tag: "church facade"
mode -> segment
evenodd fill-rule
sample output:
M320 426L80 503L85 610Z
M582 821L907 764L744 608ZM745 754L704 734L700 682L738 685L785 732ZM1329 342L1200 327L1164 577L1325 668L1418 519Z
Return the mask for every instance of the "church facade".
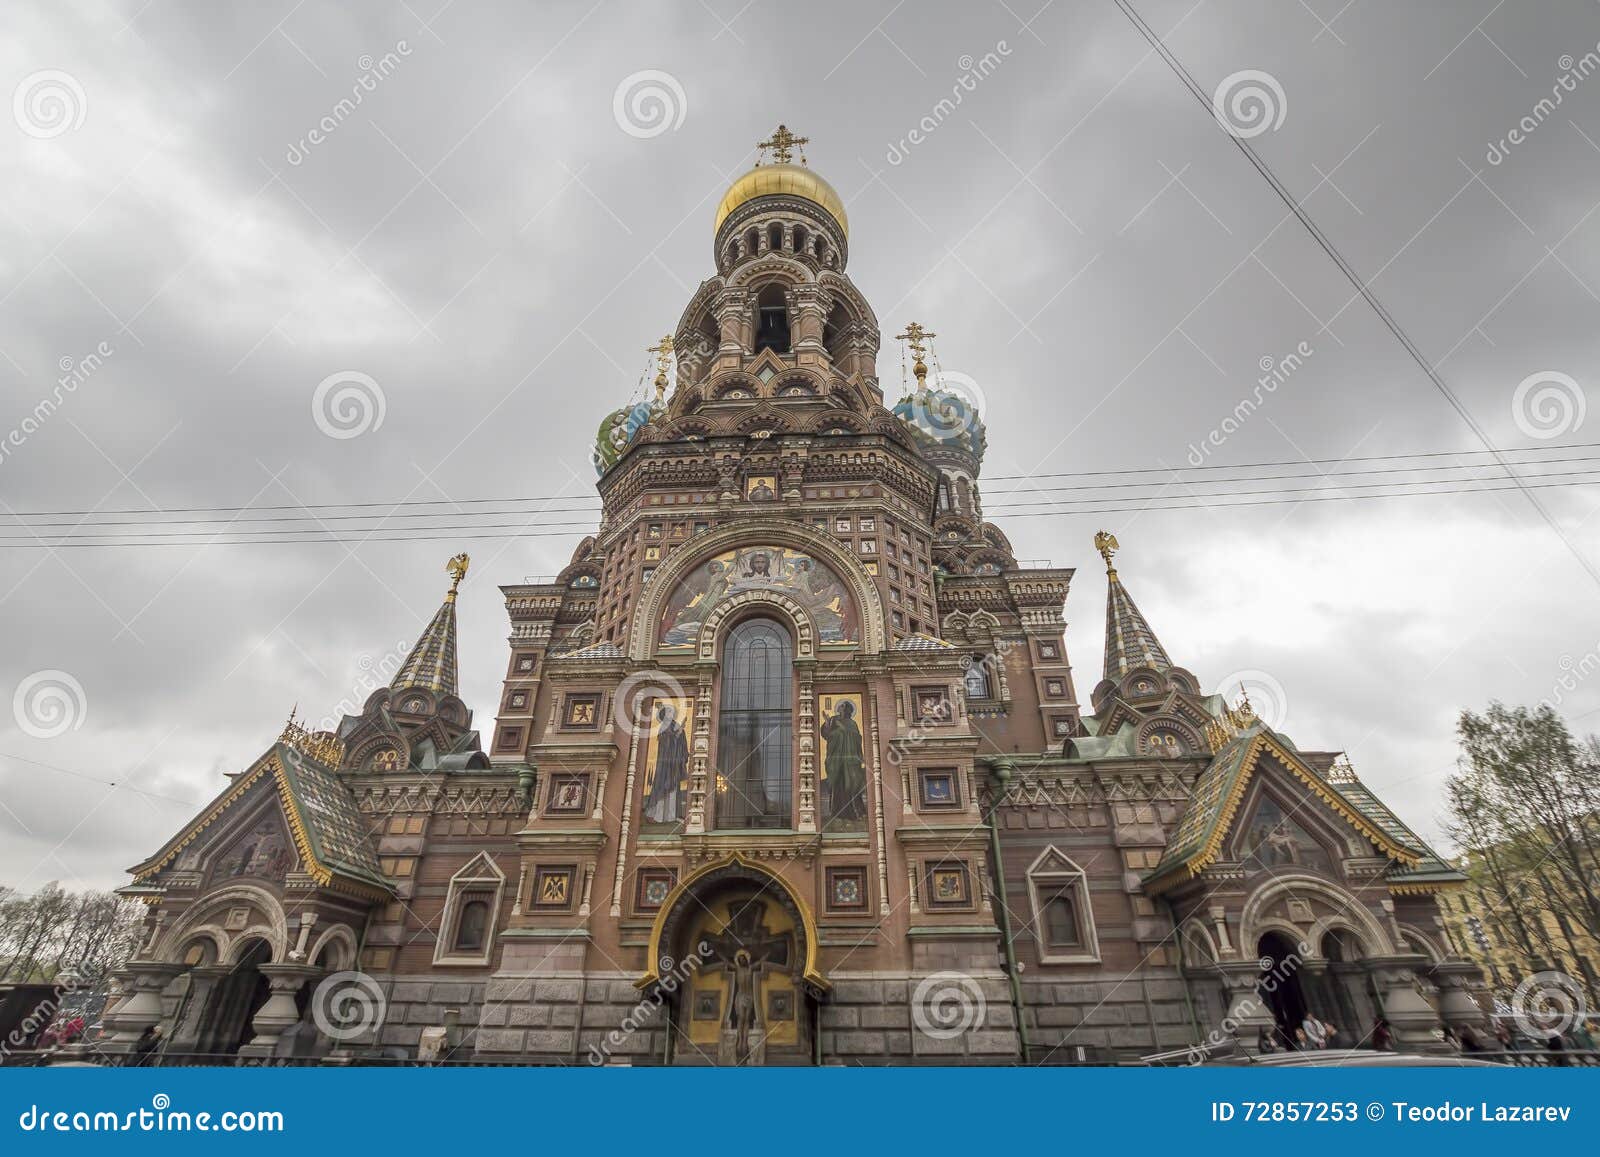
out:
M125 892L149 903L146 943L127 965L107 1023L123 1047L161 1023L169 1050L207 1057L369 1052L555 1064L1104 1063L1261 1037L1312 1012L1354 1042L1382 1015L1404 1047L1431 1048L1436 1025L1478 1022L1477 972L1453 946L1435 895L1461 880L1331 752L1302 750L1171 659L1116 571L1114 536L1096 536L1107 586L1104 672L1083 700L1068 656L1064 612L1076 572L1022 564L981 507L985 427L971 399L930 370L932 334L913 322L900 334L911 370L891 398L880 380L880 321L846 272L851 239L842 199L794 153L804 142L779 126L761 163L731 186L715 214L712 268L661 345L654 394L605 416L593 451L603 515L554 581L501 586L509 630L502 694L485 735L458 694L456 612L467 557L452 558L449 593L391 683L328 732L291 725L192 822L137 867Z

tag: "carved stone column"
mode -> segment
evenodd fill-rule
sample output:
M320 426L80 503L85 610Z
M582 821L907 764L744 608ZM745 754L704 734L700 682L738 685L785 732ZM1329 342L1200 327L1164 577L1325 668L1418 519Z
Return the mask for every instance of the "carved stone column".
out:
M1427 967L1427 959L1419 954L1366 958L1362 963L1370 972L1380 997L1384 1016L1392 1029L1397 1049L1404 1051L1438 1051L1443 1047L1434 1032L1441 1019L1438 1009L1422 992L1418 967Z
M166 963L146 961L131 961L116 974L122 983L125 995L114 1011L104 1016L105 1024L114 1034L106 1044L113 1051L128 1051L147 1028L160 1023L164 1017L163 993L172 980L187 969L182 963Z
M686 834L703 834L706 830L706 799L708 782L712 688L716 667L714 663L699 664L699 672L691 753L691 769L687 816L684 829Z
M189 988L180 1013L170 1033L171 1049L177 1052L200 1053L202 1022L207 1006L217 988L232 972L231 966L219 964L192 967L189 971Z
M797 832L812 833L818 831L817 784L815 759L816 735L815 697L813 687L815 660L795 660L793 664L799 680L799 713L797 743L799 760L797 814Z
M1224 1035L1238 1036L1247 1048L1254 1048L1262 1029L1270 1034L1275 1031L1276 1025L1270 1010L1259 990L1261 975L1260 963L1255 958L1240 962L1214 965L1228 995L1228 1008L1223 1025L1211 1027Z
M1480 1035L1487 1032L1485 1013L1473 994L1483 983L1482 972L1477 965L1465 960L1451 960L1434 965L1429 975L1437 987L1440 1018L1459 1034L1461 1027L1470 1027Z
M268 1057L272 1055L282 1033L300 1021L301 1017L296 998L307 981L322 974L323 969L298 963L265 963L257 967L268 980L269 997L251 1021L255 1035L250 1042L238 1049L241 1057Z

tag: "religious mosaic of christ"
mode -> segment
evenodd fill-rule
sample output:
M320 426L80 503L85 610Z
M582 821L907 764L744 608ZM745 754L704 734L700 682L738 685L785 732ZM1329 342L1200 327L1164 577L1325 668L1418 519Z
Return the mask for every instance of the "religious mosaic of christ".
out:
M805 554L784 547L760 546L728 551L702 563L678 584L667 600L659 631L659 648L692 650L698 641L700 628L721 601L751 589L780 591L802 604L811 616L821 644L851 644L860 642L859 613L843 582L831 568Z
M1326 850L1270 796L1262 794L1239 844L1239 858L1251 869L1295 867L1309 867L1331 874L1331 864Z

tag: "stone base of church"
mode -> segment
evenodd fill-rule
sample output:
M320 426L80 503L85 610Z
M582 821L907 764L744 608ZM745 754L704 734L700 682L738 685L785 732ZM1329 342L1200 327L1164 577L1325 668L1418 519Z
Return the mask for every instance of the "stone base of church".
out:
M1192 1020L1184 981L1175 974L1076 980L1023 978L1022 989L1031 1064L1106 1064L1182 1048L1194 1043L1201 1036Z

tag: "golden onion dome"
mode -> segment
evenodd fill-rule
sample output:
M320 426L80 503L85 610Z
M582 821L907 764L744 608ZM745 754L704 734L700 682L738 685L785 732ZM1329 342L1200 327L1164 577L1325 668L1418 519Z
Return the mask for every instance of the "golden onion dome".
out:
M736 180L722 199L717 210L714 231L719 231L726 219L740 206L759 197L769 195L792 195L811 201L830 215L848 237L848 220L842 199L829 183L806 166L786 163L757 166Z

